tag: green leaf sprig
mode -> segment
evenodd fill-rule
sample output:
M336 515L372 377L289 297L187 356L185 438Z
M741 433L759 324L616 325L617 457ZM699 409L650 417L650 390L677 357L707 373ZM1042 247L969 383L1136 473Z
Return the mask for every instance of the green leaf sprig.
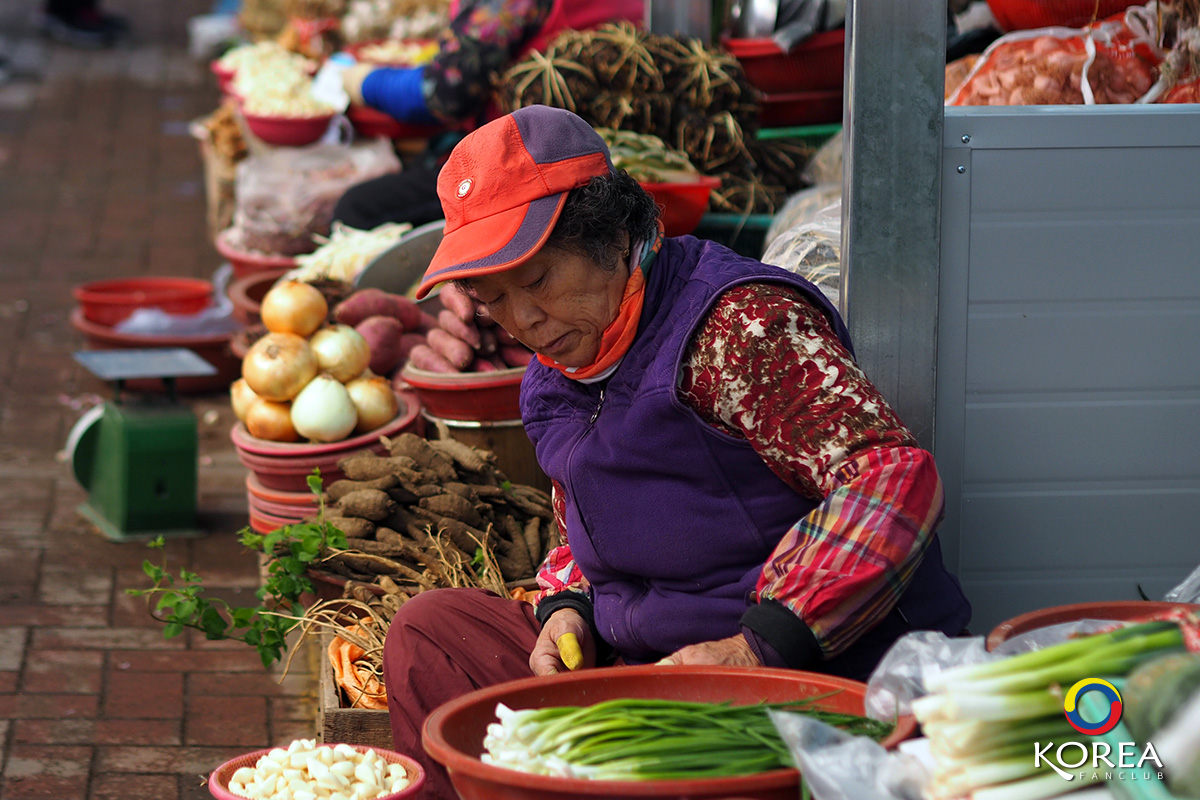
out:
M150 588L125 590L132 596L145 597L149 606L152 598L157 597L150 614L164 623L163 636L168 639L179 635L186 627L202 631L209 640L236 639L256 648L265 667L282 659L287 647L287 636L303 617L302 596L316 592L307 574L309 566L323 557L328 548L345 549L346 534L326 521L320 470L316 468L305 482L319 501L315 521L285 525L264 535L245 527L238 533L241 544L267 555L266 576L256 594L257 606L234 607L221 598L205 595L203 579L195 572L180 568L177 578L168 571L163 537L156 537L148 546L163 552L161 565L148 559L143 562L143 570L153 583Z

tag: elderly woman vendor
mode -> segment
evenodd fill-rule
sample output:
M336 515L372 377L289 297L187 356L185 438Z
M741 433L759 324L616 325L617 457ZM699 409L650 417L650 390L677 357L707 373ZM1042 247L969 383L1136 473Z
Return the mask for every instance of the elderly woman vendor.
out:
M419 755L421 721L435 706L482 685L565 670L555 642L566 631L579 636L586 666L626 663L765 665L813 670L864 679L891 643L910 629L962 633L971 611L956 579L944 568L935 530L943 511L942 486L931 454L924 452L857 366L840 316L811 284L792 274L693 237L662 238L654 200L632 179L614 170L604 142L582 119L567 111L533 105L491 122L457 144L437 184L446 218L445 236L425 275L417 296L446 281L469 293L498 324L538 354L522 380L520 413L542 469L553 481L555 510L564 543L540 565L536 606L468 588L420 593L402 607L389 630L383 665L396 748ZM441 769L429 763L433 796L455 797Z

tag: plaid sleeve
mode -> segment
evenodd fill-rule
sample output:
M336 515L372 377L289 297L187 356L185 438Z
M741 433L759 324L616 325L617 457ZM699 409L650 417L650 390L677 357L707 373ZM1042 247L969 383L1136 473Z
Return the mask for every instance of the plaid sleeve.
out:
M766 564L757 586L759 600L778 602L798 616L813 634L825 657L836 655L889 612L906 587L927 546L943 510L942 486L931 455L915 446L915 441L837 338L824 314L790 287L754 284L733 289L721 297L694 339L682 373L681 397L702 419L734 436L745 437L776 475L797 492L822 502L783 536Z

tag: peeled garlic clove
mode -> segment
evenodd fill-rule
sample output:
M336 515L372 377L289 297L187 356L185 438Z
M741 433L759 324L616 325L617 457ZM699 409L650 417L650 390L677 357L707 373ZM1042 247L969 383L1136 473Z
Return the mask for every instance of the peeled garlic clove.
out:
M358 758L359 753L355 748L347 744L340 743L334 746L333 750L335 754L350 759Z
M330 771L343 777L350 778L355 775L356 764L352 761L339 761L330 766Z

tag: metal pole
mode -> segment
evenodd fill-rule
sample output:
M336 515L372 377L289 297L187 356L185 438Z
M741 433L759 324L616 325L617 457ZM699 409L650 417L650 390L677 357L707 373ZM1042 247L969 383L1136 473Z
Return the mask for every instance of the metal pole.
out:
M844 178L842 216L842 280L844 308L861 366L926 449L933 449L939 266L940 200L947 0L848 0L846 16L846 108L844 114Z

